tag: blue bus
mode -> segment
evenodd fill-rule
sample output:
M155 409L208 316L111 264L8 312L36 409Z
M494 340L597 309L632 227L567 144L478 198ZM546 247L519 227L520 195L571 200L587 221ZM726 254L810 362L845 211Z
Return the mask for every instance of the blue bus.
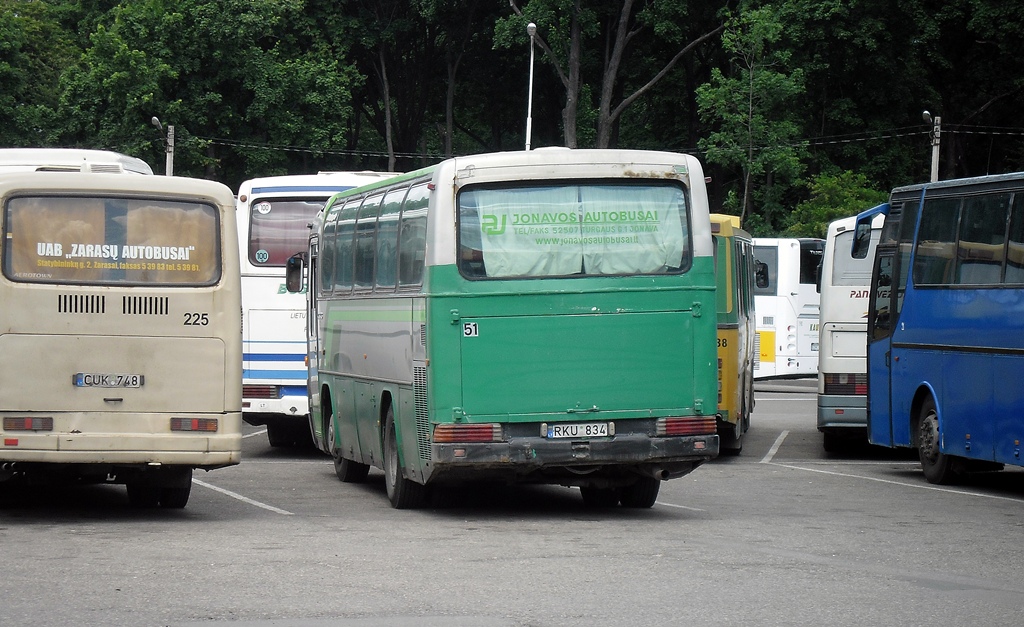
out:
M1006 464L1021 466L1021 442L1024 438L1024 387L1015 377L1024 371L1024 172L913 185L894 189L882 211L886 216L875 254L870 293L867 348L868 374L868 438L874 445L917 448L926 480L939 484L954 483L967 471L1000 469ZM872 216L869 210L858 217L852 255L866 255Z

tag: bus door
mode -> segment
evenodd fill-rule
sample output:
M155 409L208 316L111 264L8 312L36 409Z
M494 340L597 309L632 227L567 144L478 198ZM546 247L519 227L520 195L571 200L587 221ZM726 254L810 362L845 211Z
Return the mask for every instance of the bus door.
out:
M891 352L892 324L895 318L895 309L893 301L893 271L895 251L891 249L877 251L869 306L867 360L868 387L869 391L867 413L868 439L872 444L892 446L891 396Z
M314 413L313 407L319 408L319 383L318 379L319 335L318 305L317 296L319 287L316 280L319 261L319 246L317 238L311 238L309 245L309 252L308 267L306 273L307 280L306 289L307 293L306 308L307 364L308 377L307 382L307 394L310 400L311 417Z

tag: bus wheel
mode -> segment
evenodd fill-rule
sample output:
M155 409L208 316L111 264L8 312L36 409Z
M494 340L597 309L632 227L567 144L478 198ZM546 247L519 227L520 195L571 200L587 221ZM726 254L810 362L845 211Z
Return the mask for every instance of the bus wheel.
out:
M131 506L135 508L151 508L155 507L159 504L161 495L161 488L148 482L138 481L133 481L126 484L128 499Z
M940 435L935 404L933 399L929 397L923 402L919 415L917 435L918 452L925 478L932 484L950 484L956 481L959 475L959 465L956 459L941 452L940 447Z
M618 506L620 499L620 494L619 490L611 488L600 488L581 486L580 491L585 506L592 508L606 508Z
M414 509L422 507L426 504L428 497L428 488L405 477L400 463L393 409L389 406L386 414L383 463L387 493L390 501L395 509Z
M651 508L655 504L660 488L661 480L650 477L641 477L637 482L622 489L620 495L622 506L630 508Z
M189 499L192 482L193 469L189 468L184 470L176 477L172 485L162 487L160 491L160 506L169 509L179 509L184 508L187 504Z
M335 471L337 476L342 482L351 483L359 483L364 481L368 474L369 466L342 457L335 443L335 422L332 415L327 421L327 447L333 459Z
M284 447L292 444L292 440L286 428L280 425L266 424L268 440L271 447Z

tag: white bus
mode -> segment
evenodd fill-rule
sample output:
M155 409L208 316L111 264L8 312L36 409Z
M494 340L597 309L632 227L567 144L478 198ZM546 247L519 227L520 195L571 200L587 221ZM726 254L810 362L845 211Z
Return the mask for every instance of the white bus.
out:
M309 443L311 436L308 420L305 301L304 295L287 293L284 286L284 266L290 256L307 248L310 224L329 198L336 193L396 175L392 173L362 172L329 172L319 174L266 177L247 180L240 186L237 198L243 310L243 418L249 425L266 425L269 442L273 447Z
M193 468L208 470L240 463L241 450L241 306L234 204L231 191L220 183L189 178L76 173L29 172L0 174L0 230L2 234L2 272L0 279L0 480L100 482L126 484L131 505L184 508L190 495Z
M862 248L856 258L852 253L856 216L840 219L829 224L820 274L820 323L818 373L817 428L823 434L824 450L831 452L839 449L843 443L857 438L866 443L866 412L867 384L866 361L868 296L874 252L885 215L878 214L872 223L869 246Z
M13 172L45 171L52 172L80 172L136 174L153 175L151 167L143 160L116 152L101 150L54 148L0 148L0 173Z
M824 241L820 239L802 238L754 238L755 269L756 359L754 373L754 379L811 377L817 374L819 299L816 287L816 273L822 257Z

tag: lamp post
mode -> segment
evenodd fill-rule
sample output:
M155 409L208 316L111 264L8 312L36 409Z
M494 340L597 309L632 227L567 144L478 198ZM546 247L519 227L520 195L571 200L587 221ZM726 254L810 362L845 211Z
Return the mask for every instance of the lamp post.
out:
M165 163L165 176L173 176L174 141L174 125L168 125L165 141L166 160ZM151 118L151 123L159 130L163 133L163 128L159 119L155 116Z
M922 117L925 122L933 125L930 133L932 150L931 151L931 170L930 181L935 183L938 179L939 153L941 126L941 116L932 117L928 110L923 112Z
M532 107L533 87L534 65L534 43L536 32L536 25L532 22L527 25L527 31L530 37L530 60L529 77L528 100L528 105L526 125L526 133L525 150L529 151L531 147L532 123Z

